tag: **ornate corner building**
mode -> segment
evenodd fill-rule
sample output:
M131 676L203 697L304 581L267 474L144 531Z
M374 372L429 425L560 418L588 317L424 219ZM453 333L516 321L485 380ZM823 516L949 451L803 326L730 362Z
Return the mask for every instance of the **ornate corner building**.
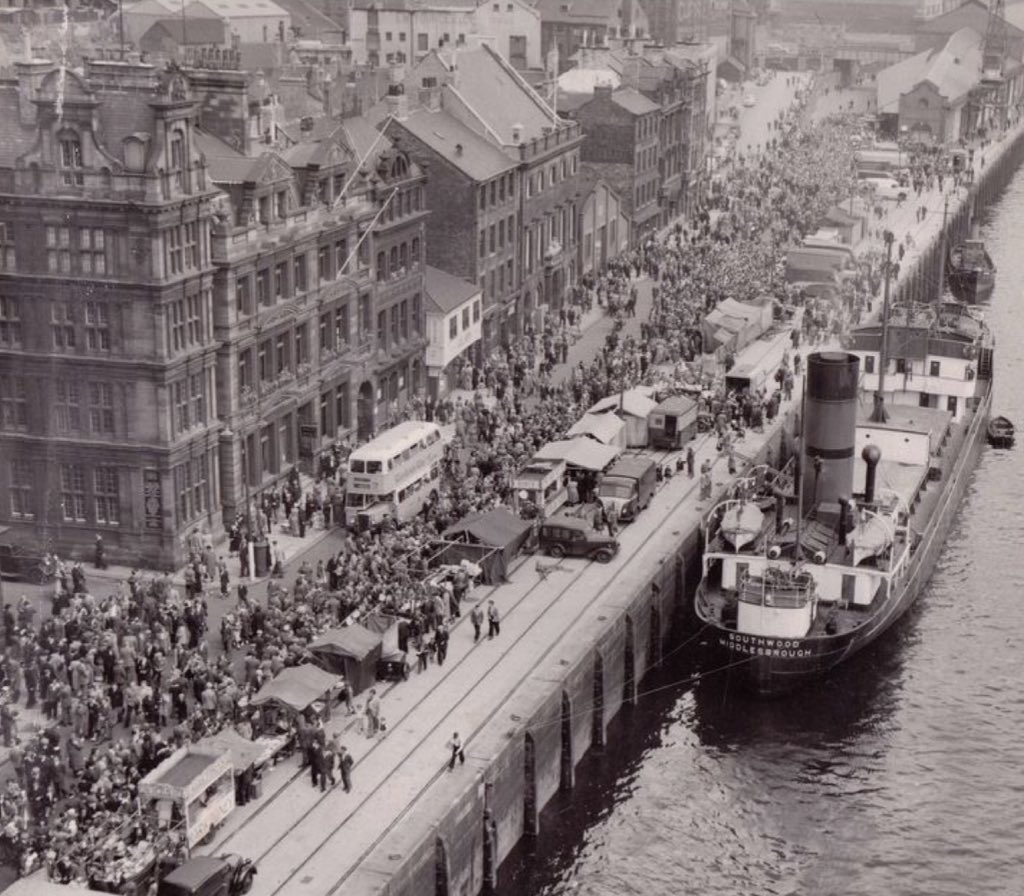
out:
M219 539L226 523L297 465L308 465L337 438L368 436L385 425L424 384L424 177L411 161L361 119L291 129L266 119L267 99L254 96L248 76L231 68L164 72L137 62L87 61L83 76L36 61L17 65L17 77L0 84L0 421L0 525L11 528L5 539L85 557L100 533L112 562L172 567L184 560L186 536L200 529Z

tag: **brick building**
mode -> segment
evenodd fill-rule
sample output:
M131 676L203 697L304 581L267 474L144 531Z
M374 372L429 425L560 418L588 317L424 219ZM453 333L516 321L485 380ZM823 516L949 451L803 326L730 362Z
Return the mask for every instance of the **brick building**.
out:
M580 129L578 123L562 120L498 53L486 47L428 56L406 79L406 94L413 109L398 111L385 125L416 160L430 167L429 202L433 213L431 243L427 253L431 264L454 275L479 283L483 299L482 349L486 352L497 343L520 334L541 309L557 309L577 275Z
M169 566L182 561L184 535L201 528L216 536L250 498L341 433L369 434L384 424L403 399L423 385L423 179L420 170L363 121L353 119L324 137L279 151L261 141L260 104L250 101L247 75L229 70L164 73L138 62L90 62L82 78L38 61L20 66L17 80L0 85L5 131L0 158L4 266L0 278L0 489L0 518L20 541L51 542L62 553L85 553L99 532L113 560Z
M570 116L581 124L586 137L581 152L584 165L590 167L623 198L623 207L630 223L628 241L635 246L661 223L659 158L660 148L661 108L634 89L599 85L595 87L591 98L573 111Z

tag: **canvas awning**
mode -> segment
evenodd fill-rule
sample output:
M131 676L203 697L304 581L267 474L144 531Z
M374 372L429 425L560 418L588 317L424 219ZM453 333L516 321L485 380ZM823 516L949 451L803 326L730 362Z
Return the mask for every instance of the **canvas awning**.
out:
M594 472L602 471L616 459L622 450L615 446L604 445L594 440L576 438L552 441L540 447L534 456L540 459L565 460L568 465L581 469Z
M273 703L277 703L298 712L302 712L324 697L337 683L338 676L327 672L311 664L304 664L299 666L287 667L263 686L251 702L257 706Z
M353 693L357 694L372 684L376 679L376 665L382 654L382 635L357 624L328 630L309 645L309 650L318 664L338 675L344 675Z
M229 754L236 774L240 773L251 767L259 767L271 759L284 742L283 738L261 738L254 740L245 738L233 729L228 728L200 740L196 743L196 747Z
M577 436L590 437L603 444L625 447L625 421L616 415L607 413L599 414L586 413L567 430L567 435L573 437Z
M654 389L647 387L634 387L622 393L615 393L599 400L588 409L588 414L603 414L611 411L624 414L635 417L639 417L646 421L648 415L657 403L652 397Z
M496 584L505 580L512 558L518 553L529 537L532 527L531 523L521 519L504 508L499 507L486 512L471 515L447 528L441 536L453 547L458 547L457 542L487 546L493 550L477 556L475 560L482 569L484 581L488 584ZM447 554L449 561L455 557L449 550Z

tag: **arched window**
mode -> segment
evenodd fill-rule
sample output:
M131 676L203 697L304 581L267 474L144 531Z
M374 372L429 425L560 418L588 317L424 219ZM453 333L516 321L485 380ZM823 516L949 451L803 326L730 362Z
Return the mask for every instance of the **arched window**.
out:
M62 180L65 185L81 186L83 182L83 157L81 141L76 133L69 131L63 131L59 136L60 167L62 171Z

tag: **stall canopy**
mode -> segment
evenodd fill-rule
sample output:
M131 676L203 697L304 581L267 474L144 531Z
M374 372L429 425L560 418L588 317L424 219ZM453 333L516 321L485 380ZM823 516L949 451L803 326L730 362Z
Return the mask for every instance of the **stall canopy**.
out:
M295 712L303 712L327 694L337 684L337 675L325 671L312 664L284 668L275 678L265 684L252 700L253 705L276 704Z
M353 693L357 694L373 684L376 679L376 668L382 652L382 635L358 623L326 631L309 645L309 650L319 665L338 675L344 675Z
M535 453L534 458L552 460L564 460L571 467L593 472L600 472L612 463L621 454L621 449L615 446L604 445L592 439L576 438L552 441L542 446Z
M598 401L588 410L588 414L616 414L626 422L626 447L645 447L647 443L647 421L650 413L658 404L653 398L653 389L646 387L635 387L624 392L610 395Z
M772 303L753 304L745 303L726 297L704 318L705 337L710 343L740 349L758 338L772 326Z
M786 278L789 283L806 282L831 283L835 281L835 274L848 264L848 255L844 252L813 247L799 247L788 250L786 261Z
M519 518L504 508L496 508L489 511L469 516L447 528L441 537L446 541L444 563L458 562L459 546L477 547L476 556L468 557L481 567L485 584L498 584L505 580L510 563L528 539L533 524ZM597 447L603 447L594 442Z
M608 413L600 414L587 413L569 428L567 435L571 437L579 436L592 438L602 444L615 446L622 448L626 448L626 422L617 415Z
M196 744L198 749L229 754L235 774L239 774L250 768L257 768L273 758L274 753L279 745L276 739L264 738L253 740L244 737L233 729L228 728L199 740Z

